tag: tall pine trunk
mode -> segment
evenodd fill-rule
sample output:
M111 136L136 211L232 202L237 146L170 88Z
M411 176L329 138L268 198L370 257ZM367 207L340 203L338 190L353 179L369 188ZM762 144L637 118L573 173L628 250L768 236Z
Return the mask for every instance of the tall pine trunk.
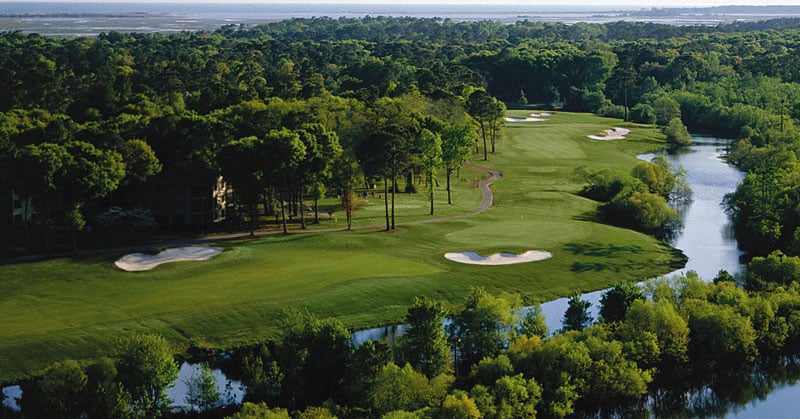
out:
M279 197L280 200L281 214L282 221L283 231L284 235L288 234L287 221L285 206L284 200L282 196Z
M386 226L386 231L389 231L390 229L389 208L388 205L388 178L384 176L384 204L385 208Z
M77 256L78 252L77 233L76 231L72 230L70 233L72 245L72 251L73 255Z
M433 171L429 170L428 174L428 178L430 191L430 215L434 215L434 190L433 175Z
M257 204L253 203L251 204L250 205L250 209L249 213L250 217L250 236L254 236L254 232L257 220L258 213L257 208Z
M487 149L487 142L485 128L485 123L481 121L480 126L481 124L481 129L483 141L483 147L484 161L488 160Z
M302 229L306 229L307 227L304 215L305 214L304 207L303 192L303 188L301 185L298 195L299 208L301 221L301 227Z
M495 154L495 145L496 131L496 127L495 123L492 123L489 125L490 131L491 154Z
M319 224L319 208L318 206L319 198L318 194L315 194L314 199L314 224Z
M391 211L391 230L395 230L396 226L395 219L395 199L397 187L397 178L396 171L393 167L392 172L392 188Z
M345 207L347 226L347 230L352 230L352 211L355 204L356 197L355 196L355 192L351 190L346 192L346 198Z
M452 172L452 168L448 167L446 169L446 183L447 183L446 187L448 199L448 205L452 205L451 197L450 180Z

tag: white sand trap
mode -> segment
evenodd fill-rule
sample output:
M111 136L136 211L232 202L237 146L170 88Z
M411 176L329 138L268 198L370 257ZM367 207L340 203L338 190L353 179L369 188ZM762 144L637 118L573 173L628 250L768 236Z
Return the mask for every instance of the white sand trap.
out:
M447 253L443 256L449 260L460 263L480 265L504 265L522 263L537 261L548 259L553 256L550 252L535 250L530 250L519 255L510 253L496 253L489 256L482 256L474 252L457 252Z
M151 255L140 253L135 253L126 255L117 260L114 264L119 268L128 272L150 270L161 264L170 262L181 261L203 261L208 260L220 253L223 250L213 247L193 246L191 247L184 247L167 249L155 255Z
M588 135L587 137L591 139L598 140L621 140L626 138L626 136L630 133L630 129L615 127L614 128L605 130L605 135Z
M546 119L535 117L519 118L511 117L507 117L504 119L508 122L543 122L548 120Z
M530 117L538 118L542 118L549 117L555 115L551 112L542 112L540 113L532 113L531 112Z

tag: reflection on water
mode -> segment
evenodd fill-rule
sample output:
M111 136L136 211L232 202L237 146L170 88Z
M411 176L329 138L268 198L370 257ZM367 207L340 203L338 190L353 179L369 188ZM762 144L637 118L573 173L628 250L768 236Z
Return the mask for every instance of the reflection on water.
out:
M4 397L2 400L3 402L3 407L11 410L17 412L21 409L16 399L21 399L22 395L22 389L18 384L13 386L9 386L2 389L2 393Z
M693 137L694 145L690 150L664 155L672 164L684 167L687 173L687 182L692 190L692 201L682 207L683 227L671 242L672 246L681 250L689 257L685 268L673 273L681 273L691 270L696 271L702 280L711 281L722 268L732 273L741 271L740 258L742 254L733 235L733 229L729 218L723 209L722 202L726 194L734 191L745 175L723 159L728 143L715 138L701 137ZM656 154L646 154L638 157L650 161Z
M177 381L174 386L167 390L167 394L170 399L174 408L181 409L190 409L193 407L187 402L186 397L188 393L188 383L195 377L199 376L202 369L201 364L191 364L187 362L183 362L180 367ZM239 381L231 380L219 369L212 369L211 371L217 382L217 389L221 396L221 404L226 405L241 404L245 394L245 386Z
M188 392L188 383L194 376L199 376L201 369L201 364L191 364L187 362L183 362L179 369L178 378L172 387L165 392L172 402L171 406L177 410L192 410L193 406L190 405L186 399ZM216 380L218 390L221 396L221 405L238 405L242 403L246 390L244 385L239 381L231 380L219 369L212 369L211 371ZM19 385L2 388L2 393L6 396L3 402L3 406L12 411L16 412L20 412L20 407L16 400L22 398L23 392ZM0 418L3 414L0 410Z
M800 359L796 358L783 358L771 364L764 363L738 369L726 369L703 374L701 379L683 378L679 381L658 386L646 397L639 401L615 406L591 412L578 412L573 416L582 418L595 417L684 417L691 418L712 417L753 418L783 418L798 417L797 398L798 392L796 386L800 376Z

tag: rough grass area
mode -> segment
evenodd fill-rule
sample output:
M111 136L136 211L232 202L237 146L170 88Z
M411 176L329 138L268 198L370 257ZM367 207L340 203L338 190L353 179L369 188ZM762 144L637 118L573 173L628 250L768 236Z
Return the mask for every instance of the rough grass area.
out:
M427 194L398 194L398 232L388 233L374 229L279 236L217 243L225 251L210 261L169 263L146 272L124 272L112 266L119 254L80 260L62 259L0 267L0 381L9 382L39 371L53 361L65 358L87 359L111 354L119 338L133 331L149 331L167 336L179 352L190 344L228 349L278 334L275 319L285 307L305 307L322 317L334 316L356 329L399 321L415 296L426 295L454 306L461 302L469 286L478 285L493 293L520 293L527 302L548 300L578 291L597 290L619 280L639 280L668 272L683 264L681 256L652 237L591 221L598 204L575 194L582 187L576 166L632 168L636 154L662 146L661 135L654 129L588 115L557 113L548 121L531 124L507 123L504 137L486 163L476 154L474 163L500 169L504 177L493 185L496 204L483 214L431 224L404 224L428 218ZM502 252L519 253L531 249L550 251L554 258L535 263L499 266L465 265L443 259L446 252L473 251L483 254ZM480 203L475 170L462 170L461 178L454 180L456 206L447 208L443 174L439 175L436 216L470 212ZM378 198L369 197L354 219L356 225L382 224L383 208ZM625 141L591 141L585 136L615 126L633 129ZM345 224L341 213L336 221L326 220L323 227ZM511 111L510 116L524 117L526 111Z

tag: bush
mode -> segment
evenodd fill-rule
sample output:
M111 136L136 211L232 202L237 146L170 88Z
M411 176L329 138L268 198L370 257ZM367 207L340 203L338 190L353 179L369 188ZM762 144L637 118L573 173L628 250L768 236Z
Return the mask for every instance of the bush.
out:
M691 136L686 127L679 118L673 118L663 129L663 133L666 135L668 144L672 147L679 147L691 145Z
M625 118L625 107L621 105L617 105L609 103L604 103L601 107L597 112L600 116L623 119Z
M648 192L635 191L631 192L627 190L617 196L604 207L604 213L616 224L628 227L649 233L660 233L672 228L678 220L678 214L676 210L668 206L666 200L661 196Z
M634 122L645 124L654 124L656 121L656 116L653 108L651 105L640 103L633 107L630 111L630 119Z
M639 180L623 172L613 171L605 169L594 173L583 174L587 183L581 192L581 195L596 201L605 202L609 202L624 189L641 190L646 190L645 185Z
M670 172L669 162L662 157L656 162L663 162L667 164L652 162L640 162L635 165L632 171L632 175L643 182L648 188L650 192L664 197L668 199L674 188L676 183L676 178L674 174Z
M794 256L786 256L779 250L771 253L765 257L755 257L747 264L747 268L745 276L745 288L754 291L759 291L773 288L776 286L789 286L792 282L797 281L800 276L800 257Z
M662 95L653 102L653 108L656 119L656 123L661 126L665 126L669 124L670 121L677 118L680 119L681 115L681 111L680 104L673 98L667 95Z
M598 112L603 107L612 103L606 98L601 90L578 89L573 86L570 91L570 95L567 99L564 108L565 110L579 112Z

